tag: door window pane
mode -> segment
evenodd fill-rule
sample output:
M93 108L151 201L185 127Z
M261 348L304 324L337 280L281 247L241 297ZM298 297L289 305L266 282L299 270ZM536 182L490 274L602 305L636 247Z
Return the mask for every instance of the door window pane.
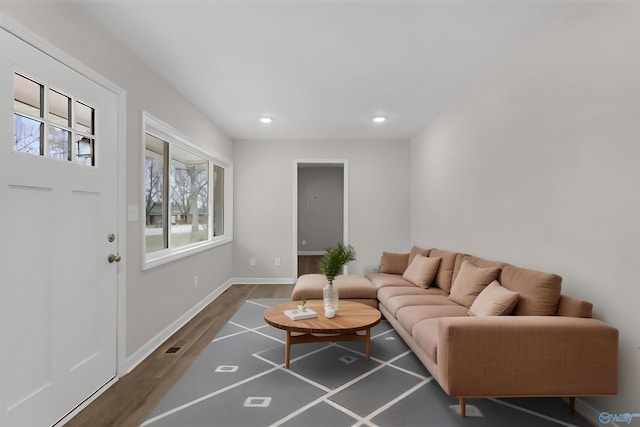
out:
M70 98L56 91L49 89L49 95L48 99L49 107L49 121L58 125L65 126L65 127L70 126L71 106L71 102Z
M80 102L76 102L76 122L75 129L81 132L88 134L94 134L94 109Z
M14 76L14 110L34 117L43 117L42 106L42 102L43 86L17 73Z
M54 126L49 126L49 138L48 157L60 160L70 160L70 150L71 134L69 131L58 128Z
M94 157L94 139L83 136L76 140L76 146L75 163L89 166L94 165L93 161Z
M43 123L39 121L28 118L18 114L14 114L14 151L28 153L36 155L41 155L42 151L42 140L41 136L43 132Z

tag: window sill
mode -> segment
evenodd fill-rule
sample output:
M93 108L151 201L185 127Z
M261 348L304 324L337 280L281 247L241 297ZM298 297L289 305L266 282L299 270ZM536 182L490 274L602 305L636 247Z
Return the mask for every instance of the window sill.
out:
M162 253L158 255L154 254L145 254L142 269L144 271L181 259L194 255L231 242L234 239L231 237L221 237L221 238L198 245L194 245L183 249L178 249L170 252L162 251Z

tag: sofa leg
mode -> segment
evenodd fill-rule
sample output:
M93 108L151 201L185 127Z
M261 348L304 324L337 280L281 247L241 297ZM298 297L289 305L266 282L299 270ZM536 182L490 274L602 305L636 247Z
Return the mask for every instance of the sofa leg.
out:
M460 414L463 419L466 415L466 400L464 397L460 397L459 400L460 410Z
M570 397L569 401L570 405L570 414L573 415L575 414L575 397Z

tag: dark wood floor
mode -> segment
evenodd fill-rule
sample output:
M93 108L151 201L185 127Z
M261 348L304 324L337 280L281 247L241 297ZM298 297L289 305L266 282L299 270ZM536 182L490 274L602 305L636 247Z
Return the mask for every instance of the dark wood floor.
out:
M247 299L260 298L289 298L293 289L293 285L233 285L177 332L133 370L118 381L65 425L72 427L100 426L137 427L148 418L149 414L239 308Z

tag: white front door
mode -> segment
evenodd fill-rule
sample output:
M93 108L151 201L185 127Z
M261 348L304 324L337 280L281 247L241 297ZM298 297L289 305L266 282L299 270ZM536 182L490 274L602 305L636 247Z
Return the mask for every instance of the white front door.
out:
M118 262L107 262L108 253L118 254L118 240L117 131L117 95L0 28L0 392L0 426L52 426L116 375L117 285Z

